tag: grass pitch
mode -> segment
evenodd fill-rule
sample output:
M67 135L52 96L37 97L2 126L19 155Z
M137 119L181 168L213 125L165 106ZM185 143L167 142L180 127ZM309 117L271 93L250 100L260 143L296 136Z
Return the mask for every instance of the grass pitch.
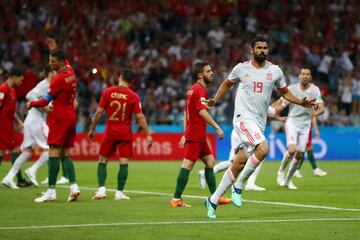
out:
M78 202L72 203L65 202L69 192L68 187L59 186L57 190L57 202L37 204L33 201L46 187L12 190L0 186L0 239L156 239L356 239L360 239L360 162L354 161L320 162L320 166L330 174L325 177L314 177L307 161L303 165L302 171L304 178L293 180L299 190L289 190L276 185L276 173L279 162L265 162L259 176L257 184L268 189L263 192L244 191L245 203L240 209L232 205L218 206L216 221L208 219L203 204L204 198L209 195L208 190L199 190L196 172L203 166L199 161L190 176L183 198L186 202L192 204L193 208L184 208L170 209L169 202L175 187L177 175L181 162L138 162L134 161L129 163L129 175L126 187L126 193L132 199L119 201L113 200L118 168L117 162L110 162L108 166L107 189L107 199L98 201L91 200L97 187L96 170L97 162L76 162L76 167L78 182L81 188L81 195ZM0 178L3 178L11 163L2 163L0 170ZM44 179L47 171L45 166L38 174L38 180ZM222 174L217 174L217 183L221 180Z

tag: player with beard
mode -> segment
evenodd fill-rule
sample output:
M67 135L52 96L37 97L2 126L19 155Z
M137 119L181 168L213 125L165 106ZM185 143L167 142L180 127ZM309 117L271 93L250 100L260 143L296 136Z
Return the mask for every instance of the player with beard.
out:
M192 70L193 79L197 82L186 92L186 107L184 115L184 121L185 133L182 137L178 145L185 148L185 154L182 165L177 178L177 183L174 195L170 202L170 206L173 208L180 207L191 207L191 205L184 203L181 197L188 181L189 174L193 167L199 157L205 165L205 176L210 192L214 193L216 186L216 181L213 168L215 161L210 148L207 142L206 131L207 124L209 124L216 129L216 132L220 139L223 139L224 134L221 128L213 119L207 110L207 105L200 101L208 98L206 90L207 85L213 81L213 72L208 62L198 62L193 65Z
M268 45L268 40L262 36L257 36L252 40L250 51L252 59L246 62L237 64L232 70L228 78L220 86L214 98L206 100L207 106L211 107L223 97L227 93L234 84L239 84L236 95L235 102L235 107L233 119L233 126L240 139L235 158L235 160L231 166L225 173L216 191L205 202L207 209L207 214L209 218L216 218L216 208L220 198L232 184L232 203L239 208L242 204L241 197L244 183L255 170L268 153L269 148L264 136L267 115L273 89L275 86L281 93L283 98L293 103L307 107L315 105L314 101L309 101L305 98L301 100L295 96L288 90L282 70L277 66L266 60L269 54ZM243 172L237 181L235 181L240 172Z
M289 113L285 125L285 129L288 149L285 153L278 171L277 178L277 183L281 186L285 186L291 189L298 189L291 180L292 177L304 155L305 152L311 126L312 116L316 117L320 115L324 112L324 106L319 88L311 82L312 77L310 69L303 67L299 75L300 82L289 86L289 88L296 96L301 98L306 97L310 99L315 99L318 107L312 111L309 109L290 103L281 97L277 102L281 104L279 111L281 110L290 104ZM284 172L289 162L291 162L286 178Z

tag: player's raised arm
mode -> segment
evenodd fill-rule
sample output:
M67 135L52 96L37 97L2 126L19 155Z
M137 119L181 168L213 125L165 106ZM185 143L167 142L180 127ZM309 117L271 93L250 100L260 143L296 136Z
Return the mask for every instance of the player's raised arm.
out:
M54 51L58 49L58 45L54 39L49 37L45 40L46 45L47 44L50 51Z
M92 119L91 124L89 129L88 134L89 139L93 139L95 135L95 129L97 125L100 121L103 113L104 112L104 108L101 108L99 106L93 118Z
M203 109L199 111L199 115L209 124L216 129L216 131L219 137L219 139L223 139L224 137L224 133L222 129L220 127L207 111L208 110Z

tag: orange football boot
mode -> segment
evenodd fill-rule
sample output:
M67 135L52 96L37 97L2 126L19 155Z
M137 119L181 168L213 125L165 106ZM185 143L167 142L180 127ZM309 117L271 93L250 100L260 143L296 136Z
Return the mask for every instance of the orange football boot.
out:
M231 203L232 199L231 201L231 198L221 197L219 200L218 205L225 205Z
M171 208L182 207L192 207L191 205L184 203L182 199L176 199L172 198L170 201L170 206Z

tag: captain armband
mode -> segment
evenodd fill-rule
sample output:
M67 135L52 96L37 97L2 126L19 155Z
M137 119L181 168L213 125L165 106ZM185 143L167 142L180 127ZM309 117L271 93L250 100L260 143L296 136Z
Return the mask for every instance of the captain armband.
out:
M44 98L47 102L51 102L53 100L53 96L49 93L48 94L44 96Z

